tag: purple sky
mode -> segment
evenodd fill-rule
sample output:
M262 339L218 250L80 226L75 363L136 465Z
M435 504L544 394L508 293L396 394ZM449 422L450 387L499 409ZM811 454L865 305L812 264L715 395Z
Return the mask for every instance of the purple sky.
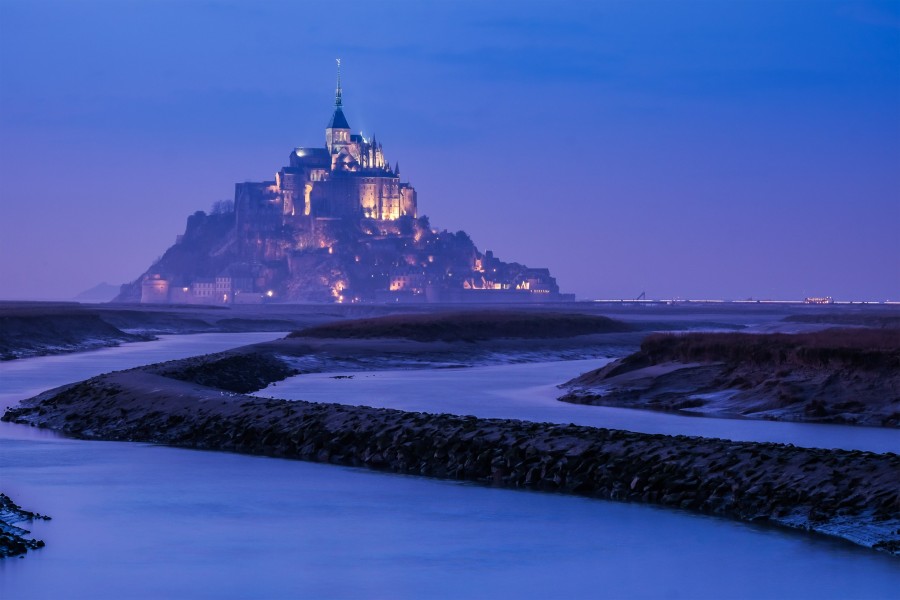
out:
M101 281L119 284L136 277L182 233L187 215L233 195L235 181L271 179L295 146L321 146L333 101L334 57L343 57L344 109L352 128L378 136L388 157L418 189L420 210L437 227L467 231L481 250L492 249L500 258L550 268L564 290L585 298L649 297L798 299L808 295L831 295L838 299L900 299L900 2L531 2L487 3L349 2L51 2L1 0L0 22L0 298L68 298Z

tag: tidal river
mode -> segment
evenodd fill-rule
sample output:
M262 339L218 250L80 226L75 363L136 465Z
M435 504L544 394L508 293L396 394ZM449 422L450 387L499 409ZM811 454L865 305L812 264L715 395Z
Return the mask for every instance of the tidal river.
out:
M27 525L48 546L21 559L0 560L0 598L265 598L292 597L439 598L556 597L579 598L891 598L900 587L898 560L825 538L649 507L538 493L519 492L294 461L174 449L141 444L80 441L40 434L24 426L5 425L0 432L0 488L26 508L51 515L54 520ZM0 403L7 404L40 390L107 371L270 339L277 334L201 334L80 354L0 363ZM523 382L522 371L499 369L477 376L491 390L484 377L516 395L516 386L552 386L559 373L552 368L532 368L533 377ZM332 385L334 402L352 387ZM321 378L331 384L358 381ZM322 390L315 399L329 399Z
M724 438L739 441L789 443L797 446L900 453L900 430L895 429L765 421L748 419L723 419L681 415L670 413L573 404L556 400L564 393L556 385L607 363L608 359L497 365L469 368L373 371L303 374L277 383L257 392L257 396L393 408L408 411L472 415L483 418L517 419L629 430L644 433Z

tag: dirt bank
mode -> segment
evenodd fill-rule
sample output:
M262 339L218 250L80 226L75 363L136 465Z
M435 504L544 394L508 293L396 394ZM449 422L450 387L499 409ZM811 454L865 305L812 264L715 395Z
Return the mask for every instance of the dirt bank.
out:
M725 417L753 418L890 427L900 427L900 329L830 329L813 333L793 334L748 334L718 333L651 336L644 340L639 351L597 370L586 373L564 385L568 392L560 400L577 403L670 411Z
M483 311L447 312L432 314L407 314L332 323L314 327L293 333L290 337L361 339L384 338L399 338L425 342L438 341L452 342L459 341L480 341L499 338L534 339L549 338L563 338L593 334L635 331L634 326L602 316L571 313L501 310Z
M122 307L43 302L0 302L0 360L10 360L29 357L78 352L119 345L123 343L154 340L158 335L220 332L224 333L258 331L288 331L322 321L321 317L304 315L291 319L275 319L266 316L240 311L235 314L225 307L160 307L155 309L144 306Z
M95 314L83 313L76 311L59 311L52 314L0 314L0 360L7 360L52 354L58 354L81 351L113 346L123 343L150 340L153 336L142 334L127 333L108 323Z

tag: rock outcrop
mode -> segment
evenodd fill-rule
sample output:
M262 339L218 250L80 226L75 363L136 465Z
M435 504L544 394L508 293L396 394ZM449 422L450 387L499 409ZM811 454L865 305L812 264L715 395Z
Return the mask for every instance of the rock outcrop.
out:
M24 554L29 550L34 550L45 546L44 541L25 537L31 532L12 524L25 521L44 520L50 520L50 517L26 510L18 505L6 494L0 493L0 559Z

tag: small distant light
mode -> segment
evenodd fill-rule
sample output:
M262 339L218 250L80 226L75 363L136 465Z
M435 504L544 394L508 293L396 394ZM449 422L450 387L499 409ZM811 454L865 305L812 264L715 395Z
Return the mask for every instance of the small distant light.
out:
M266 292L266 295L271 298L272 297L274 296L274 291L272 290L270 290Z

